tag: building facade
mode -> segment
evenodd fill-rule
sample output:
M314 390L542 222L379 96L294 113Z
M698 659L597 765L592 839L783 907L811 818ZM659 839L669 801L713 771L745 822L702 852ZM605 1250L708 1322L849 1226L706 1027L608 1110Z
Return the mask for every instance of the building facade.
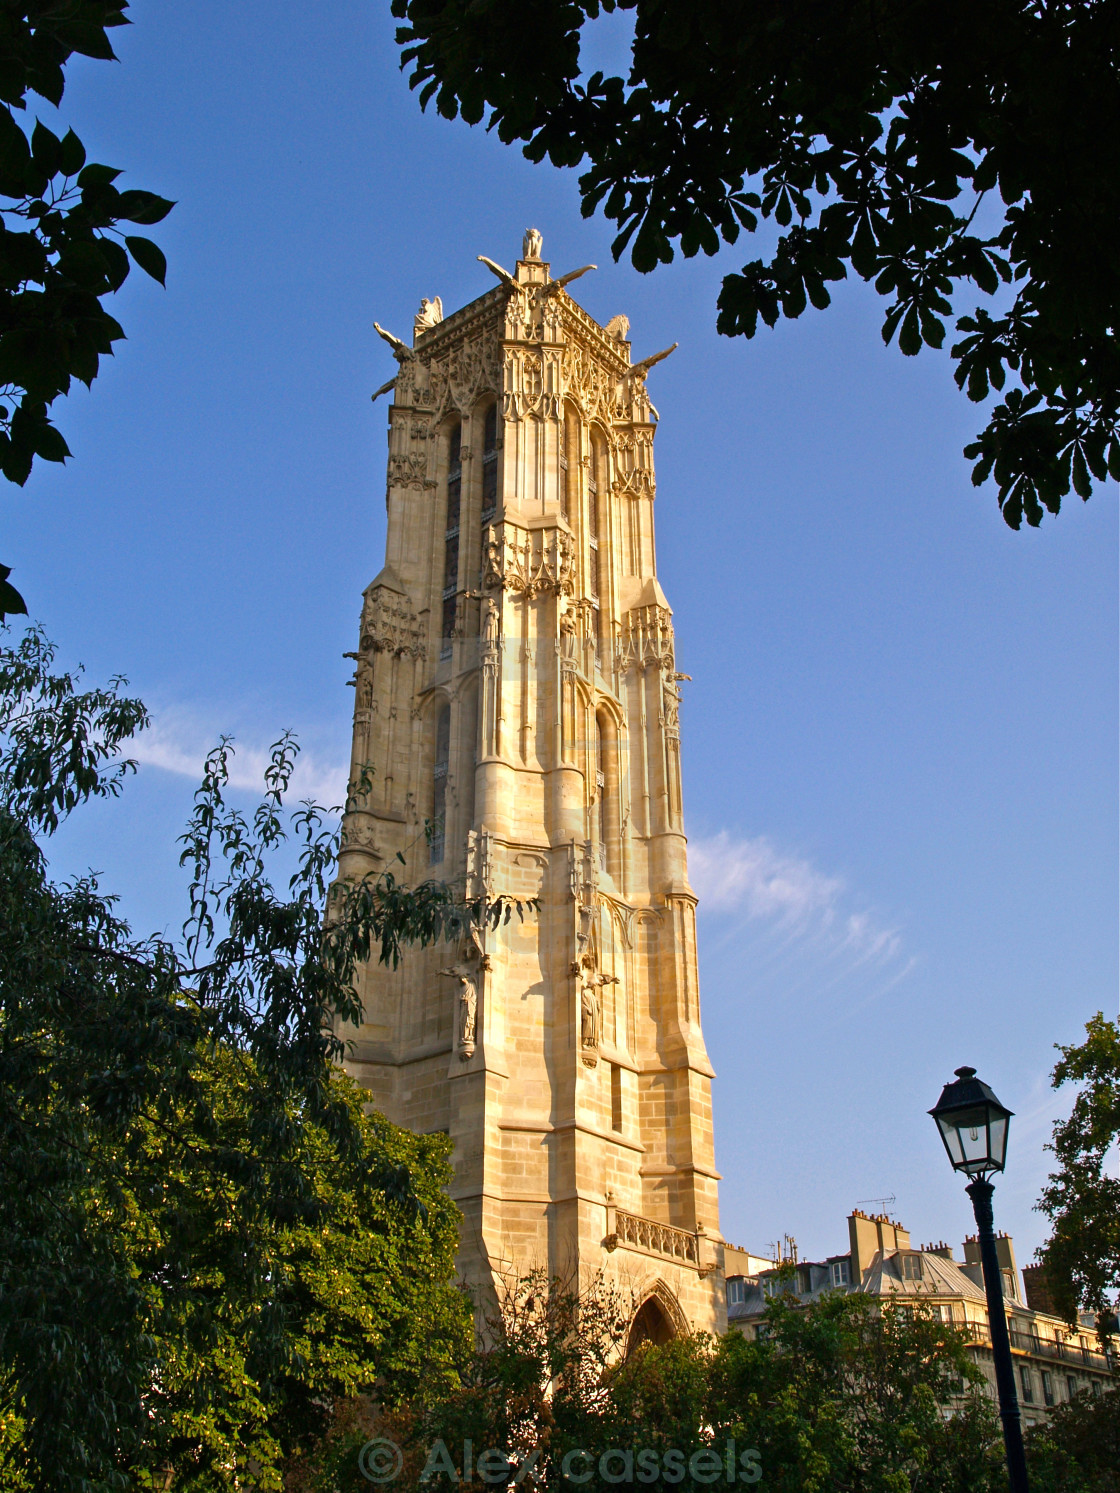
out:
M399 361L389 412L387 563L365 592L356 659L351 803L344 822L340 877L375 875L394 866L401 879L455 881L468 899L534 901L535 912L449 945L410 951L396 972L372 963L361 971L362 1026L349 1030L349 1069L385 1116L416 1131L446 1131L454 1143L454 1196L463 1214L460 1273L484 1297L498 1282L537 1266L580 1284L600 1270L632 1294L639 1336L726 1326L708 1059L700 1027L694 899L687 877L679 753L679 684L671 610L655 574L653 444L657 421L645 380L658 356L633 364L625 316L601 326L577 305L540 256L540 235L530 230L513 274L484 259L498 284L446 318L438 301L423 302L410 345L379 328Z
M774 1262L762 1270L740 1269L740 1252L728 1247L726 1284L729 1327L754 1335L763 1330L766 1307L772 1296L788 1293L805 1304L832 1290L859 1292L896 1301L924 1301L942 1318L966 1333L971 1356L988 1380L988 1391L994 1399L996 1390L987 1305L977 1239L965 1239L962 1260L954 1259L951 1247L943 1243L912 1248L908 1230L884 1215L869 1216L857 1210L848 1219L849 1251L817 1261L788 1260L782 1272ZM996 1240L1020 1408L1025 1425L1036 1424L1054 1406L1084 1393L1101 1393L1115 1385L1113 1364L1100 1350L1091 1319L1085 1319L1074 1329L1030 1297L1031 1267L1026 1269L1027 1296L1016 1264L1012 1239L1002 1233Z

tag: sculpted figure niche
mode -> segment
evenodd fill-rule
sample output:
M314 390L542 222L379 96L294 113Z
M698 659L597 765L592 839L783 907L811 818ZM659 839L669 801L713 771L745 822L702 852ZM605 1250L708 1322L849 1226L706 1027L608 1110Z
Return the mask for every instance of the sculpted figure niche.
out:
M606 975L596 968L593 958L585 955L579 970L580 980L580 1039L584 1054L584 1061L594 1063L601 1040L602 989L606 986L619 983L617 977Z
M476 1047L478 997L476 977L473 970L467 964L459 963L453 966L440 970L439 974L457 979L459 986L457 1001L457 1030L459 1057L465 1061L472 1056Z

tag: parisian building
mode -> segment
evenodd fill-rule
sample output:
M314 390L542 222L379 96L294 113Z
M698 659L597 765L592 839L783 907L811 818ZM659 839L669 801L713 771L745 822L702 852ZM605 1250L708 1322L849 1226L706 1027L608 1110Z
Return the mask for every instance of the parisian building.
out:
M859 1292L896 1303L923 1302L943 1321L964 1332L971 1357L985 1376L988 1393L995 1399L996 1388L986 1296L977 1238L965 1238L959 1259L945 1242L913 1248L908 1230L885 1214L869 1215L857 1209L848 1218L848 1250L817 1261L799 1260L794 1242L788 1240L783 1259L766 1259L728 1245L725 1249L728 1326L751 1337L766 1333L766 1307L778 1295L806 1305L830 1291ZM996 1243L1019 1403L1024 1425L1037 1424L1055 1406L1085 1394L1101 1394L1116 1384L1110 1357L1101 1351L1092 1318L1084 1317L1073 1327L1053 1312L1037 1267L1017 1268L1011 1236L999 1234Z
M600 1271L633 1302L633 1338L727 1327L708 1060L700 1024L694 899L687 873L679 749L681 687L671 609L656 575L654 445L658 421L646 377L666 352L632 362L627 317L597 323L567 291L583 270L554 279L531 229L513 272L480 255L489 288L453 315L426 298L408 341L378 326L399 364L389 385L386 565L365 590L357 645L351 790L338 874L451 882L481 908L518 900L525 915L477 923L459 943L409 950L396 971L371 961L361 972L362 1025L349 1029L348 1068L387 1118L420 1132L446 1131L453 1143L454 1197L463 1215L459 1270L481 1299L535 1267L584 1287Z

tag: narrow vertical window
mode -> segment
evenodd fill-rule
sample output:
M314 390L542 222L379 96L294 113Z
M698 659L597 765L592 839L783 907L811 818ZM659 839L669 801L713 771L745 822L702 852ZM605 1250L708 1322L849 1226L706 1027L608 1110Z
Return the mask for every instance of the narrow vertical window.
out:
M490 406L485 417L483 430L481 523L485 525L493 519L497 506L498 481L497 416L497 404Z
M450 745L450 704L444 704L437 715L433 784L431 831L430 836L430 865L436 865L442 862L445 855L446 833L446 793Z
M596 786L599 840L598 853L600 869L607 870L607 782L603 727L601 720L597 715L596 720Z
M600 588L599 557L599 445L596 439L593 444L593 459L592 474L589 481L588 510L589 573L589 588L592 601L598 603Z
M621 1133L623 1129L622 1084L621 1068L616 1064L610 1064L611 1106L611 1127L613 1131Z
M609 600L604 591L608 577L601 551L601 539L606 538L605 523L608 484L607 473L608 469L605 443L600 432L596 431L591 439L591 468L588 499L588 523L589 591L594 610L594 636L600 662L606 657L608 628L602 603Z
M565 406L561 441L560 464L560 489L561 509L564 517L571 525L576 507L578 494L577 481L579 458L579 430L577 419L570 406Z
M462 481L461 448L461 425L456 425L450 433L448 466L444 572L442 596L441 659L451 657L452 639L456 618L456 596L458 585L459 534Z

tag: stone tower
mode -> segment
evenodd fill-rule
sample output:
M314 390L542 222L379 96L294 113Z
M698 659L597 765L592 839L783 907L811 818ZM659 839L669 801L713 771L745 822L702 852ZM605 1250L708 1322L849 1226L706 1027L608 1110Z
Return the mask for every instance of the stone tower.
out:
M402 880L458 880L469 896L539 898L539 912L463 942L409 953L395 973L373 964L363 970L364 1025L353 1030L349 1068L388 1118L418 1131L446 1131L454 1141L454 1196L464 1216L459 1263L464 1280L485 1294L495 1280L539 1265L572 1281L602 1270L634 1295L636 1334L662 1338L686 1329L724 1330L725 1315L708 1063L699 1018L694 896L687 881L679 760L679 688L671 610L655 575L653 443L656 420L645 377L660 355L632 364L625 316L600 327L563 288L582 271L554 281L530 230L514 275L483 259L500 283L446 319L438 300L422 302L411 347L378 327L399 362L389 413L387 564L365 592L357 657L353 773L367 765L372 787L345 819L340 875L375 874L403 855Z

